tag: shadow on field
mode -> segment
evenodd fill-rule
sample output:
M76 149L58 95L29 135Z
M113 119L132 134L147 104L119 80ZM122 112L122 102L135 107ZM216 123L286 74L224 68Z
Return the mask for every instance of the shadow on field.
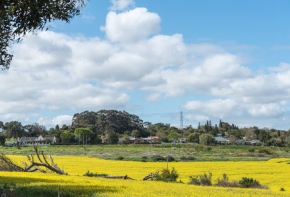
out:
M61 197L67 197L92 196L104 193L114 193L119 191L114 187L94 185L90 185L86 186L82 185L79 185L76 183L69 184L67 181L65 185L60 185L56 181L38 178L14 177L0 177L0 188L5 190L10 192L8 193L18 196L49 197L54 196L58 196L59 191ZM33 185L29 184L33 183Z

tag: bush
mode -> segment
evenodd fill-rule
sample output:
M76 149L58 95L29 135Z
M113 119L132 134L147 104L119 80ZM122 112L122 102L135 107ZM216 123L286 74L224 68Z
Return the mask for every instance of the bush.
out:
M93 173L89 171L88 171L82 176L95 177L104 177L109 175L107 174L101 174Z
M212 173L207 173L209 174L203 173L205 174L198 175L193 177L193 176L188 177L190 178L189 184L199 185L204 186L211 186L212 184Z
M203 151L204 150L204 146L202 145L197 144L197 145L194 146L194 149L197 151Z
M166 157L166 160L169 162L175 161L175 158L169 155L169 156Z
M206 151L211 151L212 149L212 147L208 146L207 146L203 149Z
M146 162L148 158L146 157L148 156L143 156L141 159L142 162Z
M173 167L171 171L167 169L163 169L160 171L161 172L156 174L155 179L159 181L172 182L176 182L176 181L179 176L177 172Z
M259 150L259 153L274 154L272 153L275 152L271 149L267 148L263 148Z
M239 182L240 186L246 188L257 188L261 187L261 184L256 180L252 178L242 177L242 178Z
M118 160L123 160L125 158L123 156L119 156L115 159Z
M228 178L227 174L224 173L222 176L222 178L218 178L217 181L216 185L215 183L216 186L227 187L240 187L238 182L234 181L233 182L229 182L229 176Z
M162 156L158 155L154 155L152 156L151 157L152 161L166 161L166 159Z
M253 148L248 149L249 152L255 152L255 149Z
M193 156L191 156L185 157L187 156L182 156L179 158L183 161L192 161L197 159Z

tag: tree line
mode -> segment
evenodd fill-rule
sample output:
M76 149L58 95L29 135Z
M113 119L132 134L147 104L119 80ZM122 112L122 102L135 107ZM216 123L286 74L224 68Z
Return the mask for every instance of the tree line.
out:
M221 120L218 124L213 125L210 120L203 124L198 123L198 126L195 128L191 125L184 128L178 128L169 124L159 123L154 124L141 120L137 115L131 114L125 111L109 110L101 110L96 112L92 111L86 111L74 114L71 125L57 125L53 128L47 129L44 126L37 123L25 125L17 121L4 122L0 121L0 144L4 144L6 139L12 138L17 139L23 137L53 136L57 138L57 143L66 144L94 144L103 143L114 144L118 143L119 139L122 139L122 143L129 143L130 136L134 138L153 136L158 136L160 142L188 142L208 145L216 143L214 137L219 134L230 141L228 142L232 144L241 139L249 141L252 140L258 140L264 144L270 146L289 146L290 136L288 131L255 127L244 128L240 128L234 124L230 124Z

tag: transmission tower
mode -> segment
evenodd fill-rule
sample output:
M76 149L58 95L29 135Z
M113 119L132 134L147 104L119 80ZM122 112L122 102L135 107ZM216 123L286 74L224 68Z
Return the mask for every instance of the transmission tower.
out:
M180 115L180 129L183 129L183 112L181 110Z

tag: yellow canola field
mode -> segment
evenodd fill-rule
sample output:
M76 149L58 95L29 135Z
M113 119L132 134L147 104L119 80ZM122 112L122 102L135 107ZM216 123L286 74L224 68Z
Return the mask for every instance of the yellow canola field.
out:
M62 175L58 175L51 173L47 174L39 173L0 172L0 183L7 182L15 182L19 185L46 187L56 188L59 184L62 190L87 190L90 194L94 193L97 196L129 196L146 196L151 197L156 196L191 196L224 197L229 196L234 197L259 196L263 197L272 196L290 196L290 164L290 159L273 159L269 161L249 162L171 162L167 164L170 170L173 166L179 174L179 180L185 183L170 183L151 181L142 181L142 178L148 174L162 168L166 168L166 162L144 162L114 161L104 160L95 158L75 156L54 156L54 159L58 166L68 172L68 176ZM257 180L263 185L267 185L270 189L254 189L228 188L212 186L207 187L190 185L186 184L189 180L189 175L198 175L210 171L213 175L213 182L224 173L228 175L231 181L237 181L244 177L253 178ZM82 176L88 171L100 174L118 175L122 176L127 175L136 180L127 180L111 179L88 177ZM14 161L22 162L27 158L23 156L8 156ZM280 191L282 187L286 191ZM84 193L79 196L86 196Z

